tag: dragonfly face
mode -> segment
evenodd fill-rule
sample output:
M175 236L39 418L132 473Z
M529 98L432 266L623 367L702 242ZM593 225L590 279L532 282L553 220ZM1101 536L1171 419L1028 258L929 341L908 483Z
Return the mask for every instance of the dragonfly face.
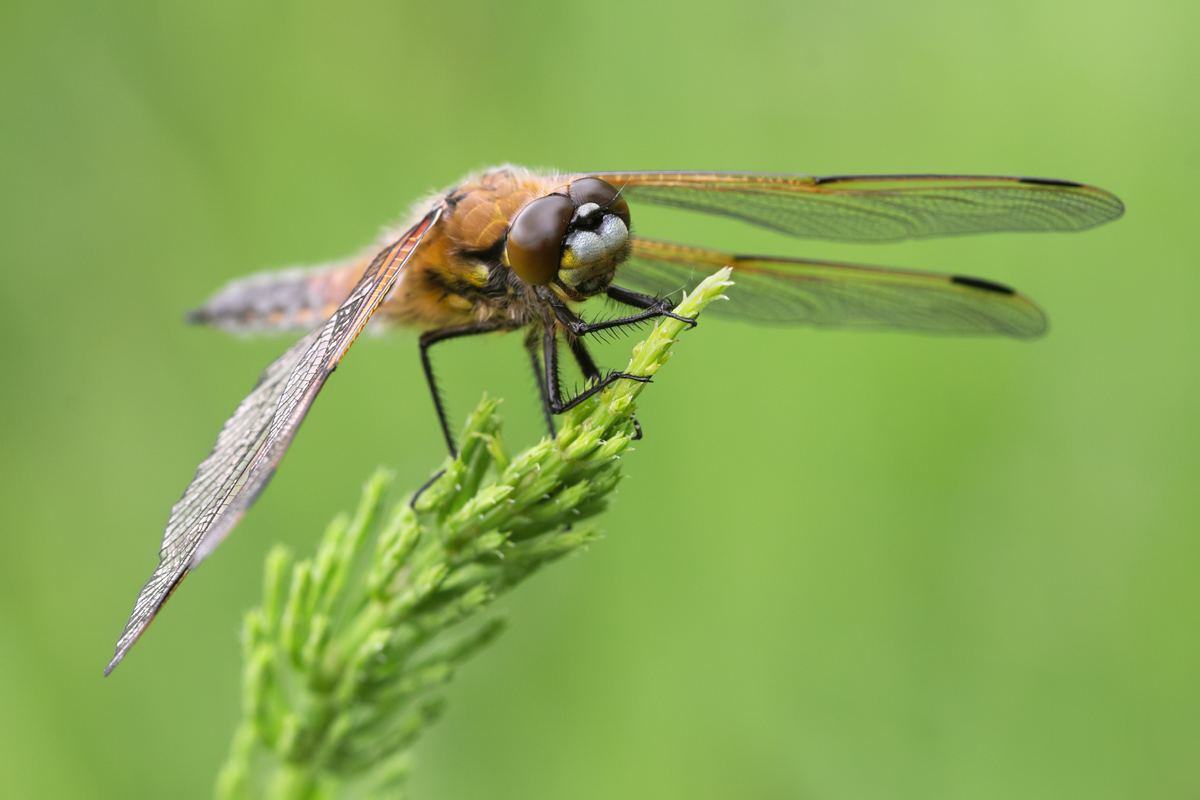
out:
M629 237L631 220L628 205L613 185L599 178L585 178L569 182L566 193L554 192L533 200L519 212L509 227L505 248L506 262L525 283L532 285L555 283L567 300L580 301L604 292L612 284L617 268L630 254Z
M1095 187L1051 179L930 175L813 177L804 175L722 172L544 174L503 166L468 178L417 207L408 225L358 257L318 268L269 273L233 282L190 316L192 320L236 331L295 329L307 334L271 364L222 430L212 451L171 513L160 552L161 562L139 595L105 674L122 659L184 576L218 545L266 486L322 385L367 323L421 328L420 353L448 450L456 451L427 352L436 342L476 334L522 330L551 434L555 416L620 378L646 379L599 369L584 344L589 334L675 313L666 295L728 265L735 268L729 302L711 312L764 323L1031 339L1046 332L1046 317L1028 297L985 279L780 257L742 255L642 238L631 232L630 204L658 205L719 215L800 237L882 242L921 237L1007 231L1079 231L1118 218L1124 209L1117 197ZM572 399L561 396L558 353L563 341L591 386ZM588 322L574 303L601 294L632 309L627 317Z

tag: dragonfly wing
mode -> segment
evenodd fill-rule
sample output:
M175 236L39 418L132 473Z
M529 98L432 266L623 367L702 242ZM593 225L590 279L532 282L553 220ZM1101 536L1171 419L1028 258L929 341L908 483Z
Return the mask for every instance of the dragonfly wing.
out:
M194 479L171 512L160 551L160 563L139 594L132 613L116 645L115 654L104 672L108 675L130 649L183 578L218 546L267 485L318 392L375 310L416 246L441 214L436 208L398 241L379 254L342 305L325 324L296 343L264 371L254 389L225 424L209 457L198 467Z
M731 302L710 306L710 312L755 322L837 328L899 330L948 335L994 335L1025 339L1040 337L1047 330L1047 318L1035 303L1009 288L982 279L818 261L728 254L690 246L633 238L631 258L620 267L618 283L649 294L666 295L682 288L690 290L700 280L724 266L734 267L733 285L728 291Z
M1120 199L1102 189L1067 181L1034 178L939 175L857 176L814 176L765 173L723 172L617 172L593 174L621 188L627 200L727 216L794 236L853 241L888 241L935 236L1012 231L1080 231L1120 217L1124 209Z

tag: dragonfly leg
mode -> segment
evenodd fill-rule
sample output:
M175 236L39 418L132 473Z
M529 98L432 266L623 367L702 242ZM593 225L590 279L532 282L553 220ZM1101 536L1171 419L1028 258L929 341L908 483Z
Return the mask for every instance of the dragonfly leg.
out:
M420 337L419 344L422 363L440 425L451 457L456 458L458 454L457 450L434 374L428 352L432 345L446 340L501 330L501 326L493 321L450 326L425 332Z
M596 381L602 378L601 372L584 343L582 339L577 338L569 341L569 347L577 363L584 378L588 381Z
M602 374L581 338L576 338L569 341L569 347L585 379L590 382L602 380ZM635 431L634 440L640 440L642 436L642 430L634 414L630 416Z
M431 485L445 474L446 470L444 467L436 473L421 486L416 491L410 500L409 505L411 509L416 510L415 506L417 501L421 496Z
M432 367L428 352L432 345L446 340L502 330L501 326L495 323L486 322L452 326L424 332L419 339L420 354L425 375L442 431L451 457L456 459L458 454ZM446 472L444 468L432 477L416 491L408 504L415 510L415 505L420 496L439 478Z
M526 337L525 345L528 353L537 384L539 394L542 404L545 421L551 438L555 438L557 434L553 417L554 413L551 407L547 386L539 358L536 331L531 331L531 335Z
M572 327L572 332L578 336L600 330L635 324L648 319L665 316L688 323L689 327L695 327L697 323L695 319L673 313L674 303L665 298L660 298L640 293L613 285L607 291L607 295L610 299L643 310L639 314L593 323L580 322Z
M545 384L551 410L555 414L560 414L572 408L596 394L613 382L623 378L641 382L651 382L649 376L640 376L622 372L612 372L602 377L596 371L597 379L595 383L569 400L563 401L558 362L557 335L552 329L547 329L543 334L543 346L545 367ZM588 360L593 368L595 366L588 355Z

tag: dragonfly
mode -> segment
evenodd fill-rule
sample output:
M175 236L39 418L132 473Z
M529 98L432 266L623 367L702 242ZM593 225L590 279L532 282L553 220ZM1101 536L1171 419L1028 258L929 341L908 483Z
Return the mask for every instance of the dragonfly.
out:
M169 514L156 568L138 596L104 674L108 675L127 654L180 582L220 544L268 484L318 394L364 326L417 328L421 361L448 452L458 454L428 352L438 342L482 334L522 331L548 429L554 434L554 418L620 379L648 380L642 376L600 369L586 345L588 335L675 316L671 294L728 265L735 271L729 301L709 312L759 323L1034 339L1046 333L1047 317L1027 296L987 279L793 258L745 255L652 239L633 234L631 206L660 206L726 217L789 235L853 242L883 242L978 233L1085 230L1121 217L1123 205L1115 195L1093 186L1057 179L950 175L880 175L834 176L741 172L542 172L506 165L475 173L417 203L406 223L354 258L313 268L263 273L232 282L190 315L190 321L236 332L297 330L305 334L262 372L255 386L223 426L213 449ZM588 382L585 389L567 397L560 381L559 344L564 345ZM601 295L631 311L622 317L587 320L579 304Z

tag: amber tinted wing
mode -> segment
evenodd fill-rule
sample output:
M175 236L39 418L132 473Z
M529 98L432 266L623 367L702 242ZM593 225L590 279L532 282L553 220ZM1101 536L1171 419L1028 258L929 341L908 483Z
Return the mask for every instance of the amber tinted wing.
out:
M794 259L734 255L688 246L634 238L631 257L619 270L617 283L648 293L666 295L680 288L688 288L723 266L732 266L734 284L728 291L731 302L712 305L708 312L757 322L865 329L889 329L951 335L997 335L1028 339L1043 335L1048 324L1042 311L1029 299L1001 285L974 278Z
M655 173L651 172L593 173L621 188L628 201L686 209L731 217L795 236L857 241L891 241L932 236L1011 231L1074 231L1089 228L1120 217L1124 208L1119 199L1102 189L1066 181L1032 178L923 175L821 177L765 173L713 172Z
M198 468L192 482L171 512L160 551L160 562L135 602L134 609L117 643L114 656L104 672L108 675L127 653L184 576L213 551L263 490L290 444L318 392L387 292L404 263L441 212L435 209L401 239L378 255L351 293L325 325L301 339L265 370L255 387L224 426L210 455Z

